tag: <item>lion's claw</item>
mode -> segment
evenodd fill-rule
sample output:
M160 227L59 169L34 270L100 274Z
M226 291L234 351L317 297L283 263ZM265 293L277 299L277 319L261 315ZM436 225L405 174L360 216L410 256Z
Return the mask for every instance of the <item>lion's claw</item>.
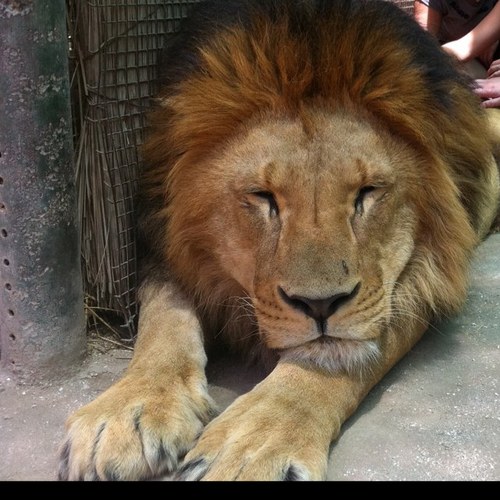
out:
M203 478L209 467L209 463L203 458L197 458L189 461L183 464L176 472L175 479L181 481L198 481Z
M285 472L284 476L283 481L305 481L309 480L309 475L306 471L299 467L291 464Z
M68 421L66 439L60 450L60 463L58 475L60 480L120 480L143 479L160 476L174 471L183 457L192 446L200 432L213 415L213 403L207 394L201 391L197 393L179 385L174 389L141 385L133 380L123 379L96 400L72 415Z
M189 460L180 467L175 475L175 479L179 481L197 481L204 480L211 468L212 464L205 458L200 457ZM295 464L292 464L277 470L273 477L267 477L267 480L286 481L306 481L310 480L310 475L305 468ZM238 475L231 477L227 477L224 479L235 480L239 479ZM243 462L241 470L243 470L246 464Z
M62 447L60 454L60 464L58 476L59 480L103 480L112 481L152 477L174 471L180 458L184 455L187 450L188 446L176 446L171 443L167 445L161 437L155 436L142 432L140 425L133 425L133 432L129 429L124 431L129 433L127 438L128 444L128 452L122 454L123 460L109 451L103 453L100 447L105 449L110 445L106 441L110 440L109 435L113 436L117 434L113 429L107 434L107 424L103 423L98 429L92 444L90 455L79 467L74 455L78 455L80 446L78 438L74 439L69 437Z
M292 405L288 399L273 397L281 388L266 380L251 391L235 400L224 412L207 425L194 447L189 451L177 473L176 479L192 481L201 480L230 481L280 481L319 480L325 478L328 455L329 437L327 433L318 432L317 427L308 424L314 423L314 415L300 401ZM280 419L276 419L276 415L280 415Z

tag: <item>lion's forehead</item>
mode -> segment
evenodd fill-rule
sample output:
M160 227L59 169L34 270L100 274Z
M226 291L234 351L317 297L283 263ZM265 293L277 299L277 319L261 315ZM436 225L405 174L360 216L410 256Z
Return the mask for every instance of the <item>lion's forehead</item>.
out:
M226 151L222 160L223 168L232 168L237 175L237 179L242 182L251 181L277 188L296 188L299 181L302 190L319 185L324 188L351 185L355 188L370 179L384 177L391 178L395 175L396 153L392 144L388 146L388 137L384 131L377 130L367 122L352 119L344 114L322 114L305 122L299 119L271 118L250 127L237 137Z

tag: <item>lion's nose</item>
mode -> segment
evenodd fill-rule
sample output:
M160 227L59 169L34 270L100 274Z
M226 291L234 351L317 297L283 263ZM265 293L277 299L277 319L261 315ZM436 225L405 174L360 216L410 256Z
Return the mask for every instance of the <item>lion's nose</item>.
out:
M316 321L321 332L325 334L326 328L326 320L338 310L338 308L350 301L357 295L361 284L357 283L350 291L342 292L323 298L311 298L306 296L296 295L289 295L280 287L278 287L281 298L288 304L296 309L300 310L308 316L312 318Z

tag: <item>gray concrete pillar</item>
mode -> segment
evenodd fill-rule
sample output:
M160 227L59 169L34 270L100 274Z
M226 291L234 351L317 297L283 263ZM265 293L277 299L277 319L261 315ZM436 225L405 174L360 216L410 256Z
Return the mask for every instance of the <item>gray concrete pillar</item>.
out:
M0 366L27 380L46 378L65 372L84 357L86 343L77 215L68 68L65 0L0 0Z

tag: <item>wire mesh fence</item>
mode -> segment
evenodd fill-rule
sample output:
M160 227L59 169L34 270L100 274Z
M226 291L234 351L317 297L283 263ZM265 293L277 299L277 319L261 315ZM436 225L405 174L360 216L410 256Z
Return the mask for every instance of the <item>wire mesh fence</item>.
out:
M409 14L413 14L414 4L414 0L392 0L393 2L394 3Z
M144 114L155 91L156 57L166 37L177 30L180 20L187 15L188 7L200 0L182 1L148 0L127 1L107 0L68 0L68 19L72 68L72 83L74 126L77 156L76 163L83 270L86 305L89 320L105 322L118 318L122 334L132 339L135 333L135 320L137 312L135 293L137 282L134 204L140 160L137 147L142 143L145 124Z
M157 55L169 34L175 33L182 18L186 17L191 6L201 0L172 1L164 0L67 0L75 144L77 153L76 163L84 288L87 314L90 324L102 323L119 327L119 335L123 339L132 341L135 335L137 310L136 293L137 279L135 217L135 198L140 161L137 147L142 144L145 127L145 112L155 91ZM392 0L410 14L413 9L413 0Z

